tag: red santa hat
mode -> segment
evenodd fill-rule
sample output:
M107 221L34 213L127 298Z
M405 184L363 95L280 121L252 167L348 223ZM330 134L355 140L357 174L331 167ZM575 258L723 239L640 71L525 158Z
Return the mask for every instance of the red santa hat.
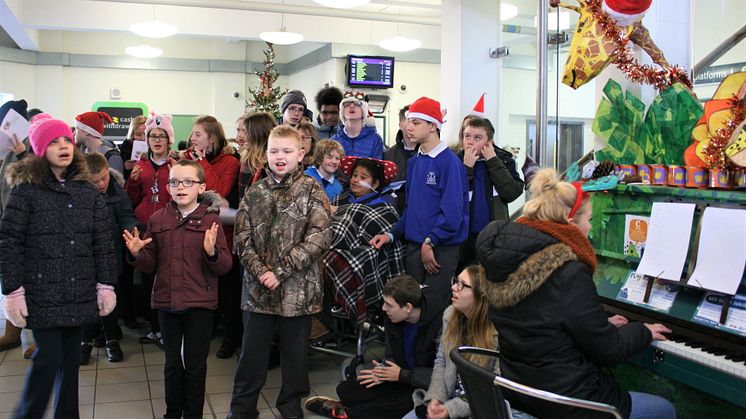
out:
M86 112L76 116L76 122L75 127L97 138L103 138L104 132L104 122L113 123L112 118L105 112Z
M485 93L483 93L478 100L476 104L475 104L471 113L473 115L484 117L485 115L484 103L484 99Z
M439 102L435 100L423 96L411 104L406 115L407 119L413 118L420 119L433 123L440 129L443 123L443 117Z
M603 11L608 14L617 21L617 24L623 27L633 25L636 21L640 20L649 9L652 3L652 0L603 0L602 7Z

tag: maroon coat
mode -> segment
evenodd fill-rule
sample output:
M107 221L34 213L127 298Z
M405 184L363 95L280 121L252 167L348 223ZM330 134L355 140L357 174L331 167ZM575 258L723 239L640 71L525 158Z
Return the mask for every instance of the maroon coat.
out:
M126 191L132 203L138 224L145 225L152 214L165 207L171 199L168 187L169 172L171 165L171 160L156 169L154 165L147 154L143 154L140 160L134 165L140 167L142 171L138 179L129 178L126 184ZM153 187L157 184L157 188Z
M154 213L148 221L148 236L154 238L131 263L137 268L145 272L155 272L156 276L151 297L151 304L153 309L181 310L195 308L218 309L218 276L226 273L232 268L232 257L227 247L225 235L219 220L220 198L213 192L206 192L200 197L201 203L197 209L186 217L182 219L174 202L170 202L166 207ZM219 226L216 244L217 252L214 257L209 259L203 248L205 232L215 221Z

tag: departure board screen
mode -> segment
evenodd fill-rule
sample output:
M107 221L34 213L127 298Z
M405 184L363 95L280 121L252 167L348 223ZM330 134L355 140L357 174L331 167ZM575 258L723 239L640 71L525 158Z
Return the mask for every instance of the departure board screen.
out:
M357 87L384 88L392 88L394 77L394 57L358 56L348 55L347 68L347 85Z

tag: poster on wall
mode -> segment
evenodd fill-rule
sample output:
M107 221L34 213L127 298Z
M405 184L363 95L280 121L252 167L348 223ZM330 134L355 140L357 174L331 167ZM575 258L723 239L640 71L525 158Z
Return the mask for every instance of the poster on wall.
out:
M104 139L113 141L119 145L125 139L132 119L137 116L143 115L147 115L148 107L144 103L136 102L97 102L92 105L92 110L98 112L106 112L112 119L113 123L106 123L104 127Z

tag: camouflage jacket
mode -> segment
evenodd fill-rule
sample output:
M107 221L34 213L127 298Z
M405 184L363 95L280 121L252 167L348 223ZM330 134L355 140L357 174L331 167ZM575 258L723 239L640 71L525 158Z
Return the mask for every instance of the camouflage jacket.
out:
M246 311L290 317L313 314L321 311L322 297L322 280L319 267L321 258L329 248L332 236L329 201L321 185L299 168L278 182L270 175L248 189L242 199L236 216L235 233L235 244L239 258L244 268L242 299L242 308ZM271 270L281 283L273 292L259 282L260 275Z

